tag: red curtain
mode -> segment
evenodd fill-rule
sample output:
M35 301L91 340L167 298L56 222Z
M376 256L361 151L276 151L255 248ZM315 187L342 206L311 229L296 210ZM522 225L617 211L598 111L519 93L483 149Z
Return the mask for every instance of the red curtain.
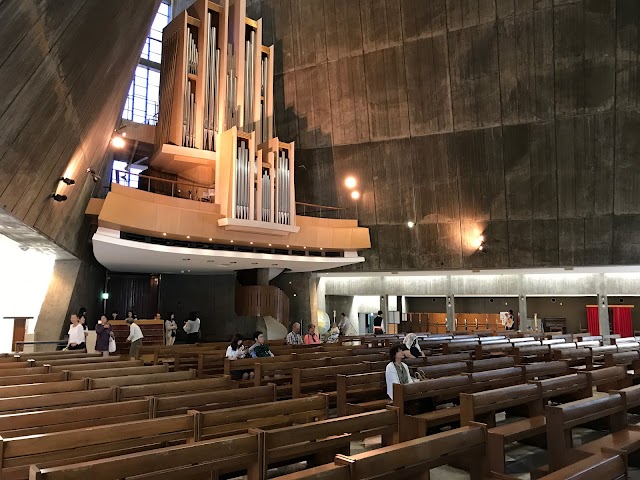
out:
M588 330L590 335L600 335L599 325L599 321L598 306L587 306L587 312Z
M613 311L613 328L614 334L619 334L623 337L629 337L633 336L632 322L631 317L631 307L617 307L612 309Z

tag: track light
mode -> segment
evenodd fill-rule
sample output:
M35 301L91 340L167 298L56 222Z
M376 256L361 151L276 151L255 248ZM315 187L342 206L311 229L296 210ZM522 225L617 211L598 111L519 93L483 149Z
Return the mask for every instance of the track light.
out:
M102 178L98 175L97 175L95 171L90 168L87 168L86 172L92 176L92 179L94 183L96 183Z
M50 197L54 199L54 200L58 202L62 202L67 200L67 196L65 195L61 195L56 193L52 193Z
M73 185L76 183L75 180L61 176L58 180L60 182L62 182L66 184L67 185Z

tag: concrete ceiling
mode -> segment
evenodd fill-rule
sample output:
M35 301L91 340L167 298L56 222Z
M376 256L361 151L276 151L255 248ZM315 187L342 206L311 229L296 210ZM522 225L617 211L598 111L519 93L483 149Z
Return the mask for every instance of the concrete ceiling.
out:
M66 260L75 259L75 257L57 245L45 236L33 229L27 226L2 210L0 208L0 234L17 244L23 250L33 250L43 254L55 256L57 260Z

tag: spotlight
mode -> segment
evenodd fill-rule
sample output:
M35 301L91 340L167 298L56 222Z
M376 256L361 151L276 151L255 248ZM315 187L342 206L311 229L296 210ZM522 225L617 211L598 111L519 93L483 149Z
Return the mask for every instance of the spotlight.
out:
M415 225L416 224L412 221L408 221L407 224L407 225L409 228L413 228Z
M97 175L95 171L90 168L87 168L86 172L92 176L92 179L94 183L96 183L102 178L98 175Z
M67 200L67 196L54 193L53 193L49 196L52 198L56 201L58 202L62 202Z
M75 180L68 178L64 177L61 177L57 180L66 184L67 185L73 185L76 183Z
M125 144L124 138L118 135L113 137L111 143L113 147L117 149L121 149L124 148Z
M356 200L359 199L360 195L361 194L357 191L353 191L351 194L352 199Z
M345 186L350 189L354 188L356 186L357 182L355 178L351 176L345 179Z

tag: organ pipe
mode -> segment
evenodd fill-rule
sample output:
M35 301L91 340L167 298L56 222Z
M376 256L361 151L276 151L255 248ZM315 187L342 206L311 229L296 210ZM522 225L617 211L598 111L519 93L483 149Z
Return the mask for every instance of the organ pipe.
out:
M218 76L219 69L220 51L217 47L217 30L215 26L212 26L212 15L209 11L208 16L209 33L207 45L206 68L206 76L205 80L206 84L205 101L204 128L204 149L214 151L215 149L215 135L217 132L217 118Z

